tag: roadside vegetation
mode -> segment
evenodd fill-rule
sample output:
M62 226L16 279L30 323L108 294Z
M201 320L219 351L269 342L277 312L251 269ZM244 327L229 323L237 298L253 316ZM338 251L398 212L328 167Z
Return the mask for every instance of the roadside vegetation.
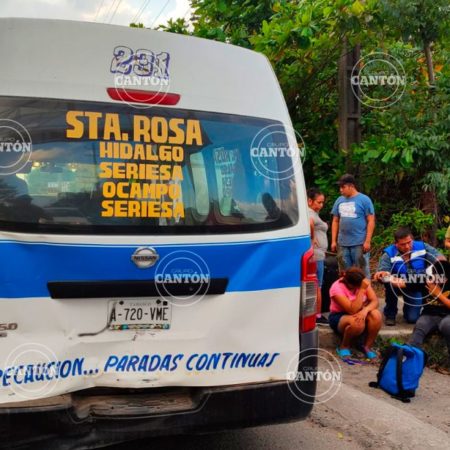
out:
M344 172L354 173L360 181L360 189L375 200L378 221L374 245L375 253L391 241L392 229L399 225L411 225L417 235L442 248L444 231L450 223L450 64L450 7L447 0L308 0L286 1L256 0L191 0L193 11L190 23L182 18L170 21L159 29L171 32L187 34L229 43L262 52L269 58L280 82L295 129L302 135L306 145L305 177L308 185L321 187L329 200L324 212L325 216L338 193L335 182ZM338 142L338 63L342 53L360 44L362 56L377 52L388 53L402 62L407 78L406 89L400 100L386 108L373 108L362 105L361 125L362 141L346 149L340 148ZM146 24L131 24L142 27Z

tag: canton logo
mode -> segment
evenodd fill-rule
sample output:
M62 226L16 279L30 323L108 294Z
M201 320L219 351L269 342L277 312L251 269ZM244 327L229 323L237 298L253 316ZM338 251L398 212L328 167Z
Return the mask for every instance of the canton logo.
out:
M110 71L114 76L114 80L115 94L122 100L126 102L135 108L141 109L150 108L154 105L163 101L170 88L169 84L170 78L169 70L170 54L164 51L156 52L146 49L142 49L134 50L126 46L117 46L114 49L110 67ZM126 97L124 97L124 90L128 91ZM133 90L140 91L134 93Z
M352 70L350 81L353 93L358 98L360 102L369 107L376 108L385 108L397 102L402 96L406 88L407 79L405 70L401 62L391 55L379 52L375 52L365 56L356 63Z
M29 162L32 151L32 142L31 137L27 129L21 123L8 119L0 119L0 176L11 175L20 172Z
M132 254L131 259L139 269L145 269L151 267L159 260L159 256L155 249L147 247L140 247Z

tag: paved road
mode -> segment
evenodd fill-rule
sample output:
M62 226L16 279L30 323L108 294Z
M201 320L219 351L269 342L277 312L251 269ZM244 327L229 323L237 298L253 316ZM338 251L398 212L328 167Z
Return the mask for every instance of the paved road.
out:
M149 440L118 445L110 448L116 450L152 450L156 449L173 450L198 450L202 449L221 450L290 450L294 449L313 450L340 448L351 450L364 449L365 447L353 441L351 437L331 428L324 428L313 420L313 418L303 422L281 425L275 425L199 436L188 436L153 439Z
M109 448L113 450L148 450L158 448L166 450L196 450L201 449L224 450L271 449L282 450L301 449L327 450L331 449L348 450L374 448L372 449L420 450L427 448L448 450L450 439L450 376L427 369L421 381L421 386L416 397L411 404L404 404L391 398L381 391L369 388L367 382L375 379L377 366L351 366L342 365L342 386L332 398L322 404L316 405L310 418L306 421L290 424L269 426L200 436L186 436L152 439L144 441L122 444Z

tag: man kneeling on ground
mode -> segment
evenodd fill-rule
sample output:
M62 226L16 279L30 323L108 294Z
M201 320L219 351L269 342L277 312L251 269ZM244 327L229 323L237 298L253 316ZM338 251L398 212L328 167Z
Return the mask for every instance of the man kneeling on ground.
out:
M366 355L369 359L373 359L377 357L376 353L371 349L374 343L382 324L381 312L378 309L378 299L370 283L360 268L355 267L351 267L346 270L341 278L334 282L330 289L330 296L331 300L329 320L330 327L342 337L341 345L337 349L338 355L342 358L347 358L351 356L350 346L352 339L366 332L366 335L363 349Z
M379 263L378 270L374 275L374 280L384 282L386 303L384 311L386 325L391 326L396 325L396 320L398 297L402 294L404 302L403 313L405 320L409 323L415 323L420 315L423 295L422 290L416 285L425 284L426 268L438 260L446 258L435 249L422 241L415 241L409 228L401 227L394 234L395 243L385 248ZM399 279L405 282L406 287L399 286Z

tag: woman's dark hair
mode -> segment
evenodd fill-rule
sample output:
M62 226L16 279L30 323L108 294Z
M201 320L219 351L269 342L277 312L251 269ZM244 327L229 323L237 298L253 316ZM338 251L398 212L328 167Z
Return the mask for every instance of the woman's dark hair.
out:
M317 188L313 187L307 190L307 197L311 200L315 200L317 196L322 195L324 194Z
M350 286L360 288L361 284L365 277L365 274L362 269L361 269L357 267L351 267L347 269L346 269L343 274L343 280L347 286Z

